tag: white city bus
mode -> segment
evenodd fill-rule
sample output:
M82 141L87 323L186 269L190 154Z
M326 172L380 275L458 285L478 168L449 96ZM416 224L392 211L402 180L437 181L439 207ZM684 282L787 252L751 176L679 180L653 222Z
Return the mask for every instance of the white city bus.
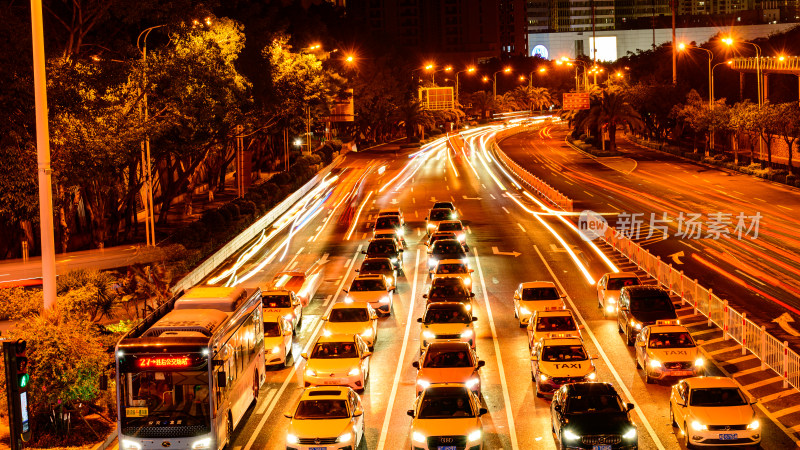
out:
M259 389L264 380L264 343L261 292L257 289L214 287L197 287L161 306L120 340L116 347L116 370L119 442L121 450L162 449L166 448L199 450L220 449L228 445L233 431L250 405L256 401Z

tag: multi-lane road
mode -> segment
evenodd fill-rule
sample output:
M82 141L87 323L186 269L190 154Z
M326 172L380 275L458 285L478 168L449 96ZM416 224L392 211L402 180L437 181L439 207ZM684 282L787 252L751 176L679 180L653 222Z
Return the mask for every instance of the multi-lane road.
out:
M288 226L245 258L242 252L222 267L223 271L234 267L244 286L266 286L274 274L282 270L306 267L323 257L323 281L304 314L303 325L294 342L294 355L300 355L320 333L321 318L334 302L340 301L362 260L376 212L383 207L401 207L406 223L405 275L400 278L391 317L380 319L370 375L364 394L367 446L373 450L410 448L408 411L414 399L416 370L410 364L418 358L419 324L428 283L424 227L426 214L435 199L454 201L467 228L477 313L477 352L487 365L481 369L483 401L490 412L484 418L485 449L556 448L550 429L549 401L535 397L525 333L514 318L512 296L519 282L537 280L554 281L567 296L567 303L584 327L583 334L588 351L601 357L596 361L599 380L613 383L624 399L636 404L632 417L638 425L640 449L680 449L668 412L669 385L646 385L641 372L636 370L631 348L625 345L613 320L603 318L597 306L594 282L606 271L632 269L631 265L609 249L583 240L568 219L550 214L530 196L516 187L482 149L486 129L466 137L467 146L452 146L443 142L420 153L373 150L349 155L334 173L335 178L292 219L297 229L290 237ZM288 420L283 415L302 393L303 359L296 357L291 366L269 371L258 402L235 432L234 449L284 449ZM759 408L763 430L763 448L783 449L796 447L794 432L776 424ZM697 329L710 360L725 358L725 343L711 331ZM525 145L543 137L531 134L501 144L529 152ZM679 315L692 323L691 308L681 308ZM725 373L712 364L708 371L713 374Z

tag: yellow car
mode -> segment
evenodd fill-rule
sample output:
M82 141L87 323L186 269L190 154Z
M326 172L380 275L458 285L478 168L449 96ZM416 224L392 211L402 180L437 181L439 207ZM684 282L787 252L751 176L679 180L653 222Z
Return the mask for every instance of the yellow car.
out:
M515 317L518 318L520 328L527 326L533 313L537 311L543 311L549 309L565 309L566 307L563 301L563 297L552 282L535 281L521 283L515 291L513 298Z
M698 446L738 446L749 445L758 447L762 437L762 431L753 406L755 400L745 395L732 379L724 377L694 377L681 380L672 387L669 408L673 427L677 427L686 447L691 448Z
M433 384L444 383L463 383L480 397L481 391L481 382L478 370L486 364L483 360L479 360L475 352L467 342L431 342L419 361L413 361L412 366L418 369L416 380L416 390L417 396L427 387Z
M656 325L647 326L638 334L635 344L635 354L637 368L641 367L644 371L646 383L651 383L655 380L662 380L668 378L682 378L702 375L704 371L704 361L695 342L686 327L675 324L670 321L657 321Z
M464 261L459 259L445 259L437 262L432 271L432 279L436 279L449 277L462 279L465 287L472 291L472 274L474 270L469 268L468 264Z
M558 308L553 310L540 311L536 311L527 326L528 342L530 348L540 339L544 337L575 337L582 338L579 328L571 311Z
M300 298L292 291L288 289L280 289L278 290L269 290L262 293L262 305L264 315L271 314L279 314L291 323L293 331L301 327L302 321L303 306Z
M291 323L278 313L265 313L263 320L264 334L265 366L285 365L289 362L292 351L293 333Z
M358 334L364 341L370 350L374 348L374 343L377 337L377 315L374 309L366 302L346 302L334 304L329 314L324 317L323 334L327 335L338 334Z
M431 385L423 390L415 401L414 409L406 411L412 417L411 432L412 449L417 450L433 450L456 449L483 450L483 440L481 416L488 411L481 407L478 397L468 388L464 384L444 383Z
M305 387L314 386L348 386L359 391L363 392L369 373L369 364L371 353L366 344L358 335L340 335L319 336L312 349L310 355L304 352L301 356L306 360L306 367L303 378Z
M471 316L465 305L459 302L432 302L427 305L423 317L416 319L422 325L420 333L420 353L423 353L428 344L434 341L446 341L467 342L474 350L476 341L473 323L477 318Z
M312 387L304 390L294 409L286 412L285 417L291 419L286 436L286 450L307 450L323 448L327 450L349 450L360 447L364 442L364 410L359 396L351 389L347 387Z
M387 316L391 313L393 297L393 292L390 285L387 281L385 276L378 274L359 274L352 282L349 290L344 290L347 295L345 301L358 302L356 301L367 302L380 314Z
M596 358L589 356L580 338L573 337L563 338L553 338L545 337L536 342L532 348L531 357L531 375L536 388L536 397L551 397L563 384L596 380L596 370L592 360Z

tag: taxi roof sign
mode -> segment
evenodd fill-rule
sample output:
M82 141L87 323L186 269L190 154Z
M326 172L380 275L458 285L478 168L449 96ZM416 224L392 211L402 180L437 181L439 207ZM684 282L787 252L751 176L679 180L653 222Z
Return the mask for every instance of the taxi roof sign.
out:
M680 325L680 320L678 319L673 319L671 320L657 320L655 324L656 325Z

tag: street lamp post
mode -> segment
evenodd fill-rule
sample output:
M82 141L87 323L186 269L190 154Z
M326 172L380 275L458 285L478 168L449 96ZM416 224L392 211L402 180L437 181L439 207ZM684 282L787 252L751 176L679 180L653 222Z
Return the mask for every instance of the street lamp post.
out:
M756 52L756 65L757 85L757 89L758 105L760 109L763 105L763 84L760 61L761 57L761 50L760 46L752 42L744 41L740 42L751 45L755 48ZM733 46L734 40L730 37L722 39L722 41L729 46Z
M443 71L445 72L449 72L453 70L452 66L446 66L445 68L437 70L434 70L432 73L432 83L435 87L435 73Z
M577 59L571 59L563 57L555 61L557 65L567 64L571 66L571 65L575 64L576 92L580 92L580 85L578 75L578 69L577 65L580 65L583 69L583 75L584 87L588 87L588 76L587 72L588 68L588 63Z
M471 66L466 69L461 71L456 72L455 83L455 98L456 104L458 104L459 98L459 74L464 72L471 73L475 72L476 70L475 66Z
M510 68L512 67L507 67L503 69L494 73L493 76L493 97L495 98L497 97L496 90L496 75L501 72L506 73L510 73L512 69Z
M708 55L708 69L709 101L709 107L711 107L713 103L713 82L712 63L714 56L713 52L705 48L699 47L687 47L684 43L680 43L677 48L681 51L692 49L700 50L705 51Z
M713 76L713 72L716 67L722 65L726 65L730 66L732 63L732 59L727 61L715 64L712 68L711 74L711 90L710 88L711 95L711 99L713 105L714 100L715 100Z

